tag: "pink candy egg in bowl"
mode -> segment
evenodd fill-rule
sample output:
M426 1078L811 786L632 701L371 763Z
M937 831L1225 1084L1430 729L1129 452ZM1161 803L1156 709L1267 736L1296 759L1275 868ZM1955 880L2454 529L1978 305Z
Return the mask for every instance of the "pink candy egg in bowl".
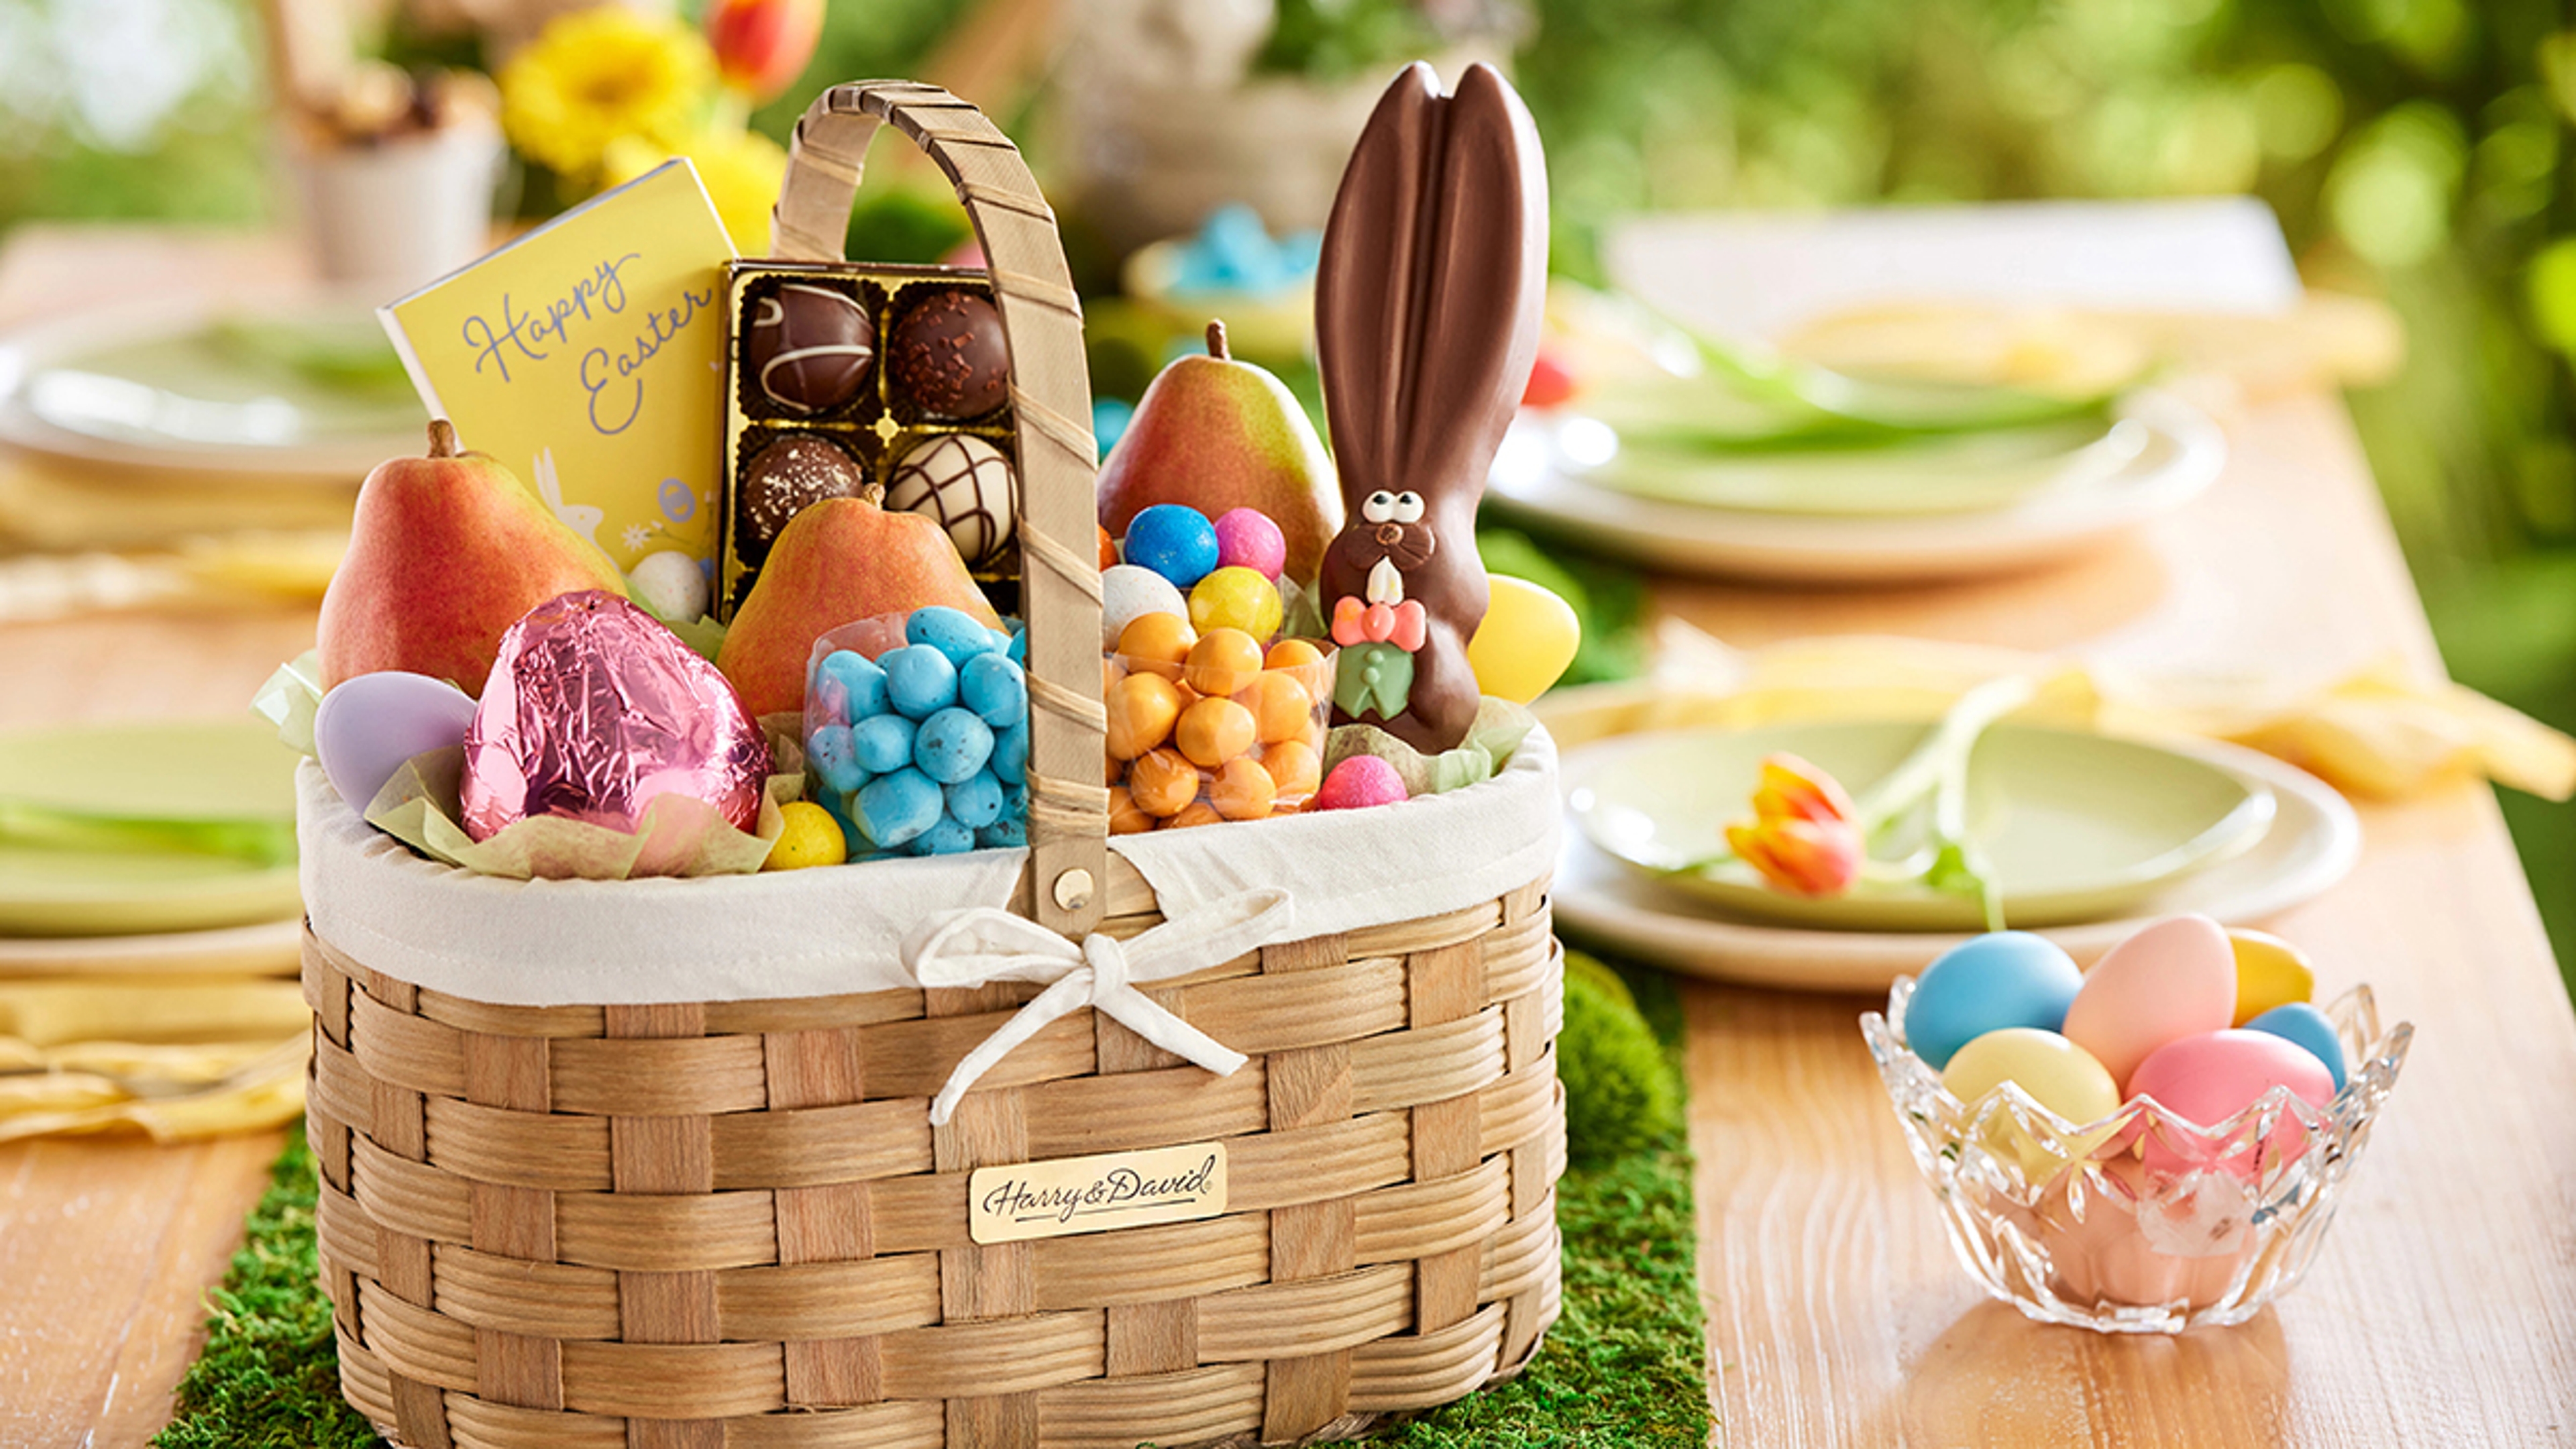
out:
M1915 1162L1939 1202L1954 1249L1972 1278L2032 1319L2107 1332L2173 1332L2243 1322L2298 1282L2313 1259L2343 1186L2407 1057L2414 1028L2403 1022L2383 1031L2369 987L2357 987L2325 1008L2350 1064L2347 1085L2321 1108L2278 1086L2221 1121L2195 1123L2150 1097L2133 1095L2110 1116L2089 1124L2066 1121L2010 1081L1974 1103L1962 1102L1906 1043L1905 1014L1916 982L1898 979L1884 1013L1865 1013L1860 1024Z

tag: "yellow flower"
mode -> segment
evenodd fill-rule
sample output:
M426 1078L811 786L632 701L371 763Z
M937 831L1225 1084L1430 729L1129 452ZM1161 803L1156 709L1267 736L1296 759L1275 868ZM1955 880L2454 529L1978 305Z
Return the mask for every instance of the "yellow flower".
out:
M503 125L512 143L532 159L565 176L586 180L595 175L611 145L623 138L641 138L668 146L678 144L699 123L715 74L705 39L675 18L644 15L612 5L562 15L507 63L499 76Z
M771 213L779 195L787 160L785 150L766 136L755 132L706 131L693 134L675 149L630 137L611 145L602 163L606 185L614 186L633 180L678 155L691 160L738 254L760 256L769 251Z

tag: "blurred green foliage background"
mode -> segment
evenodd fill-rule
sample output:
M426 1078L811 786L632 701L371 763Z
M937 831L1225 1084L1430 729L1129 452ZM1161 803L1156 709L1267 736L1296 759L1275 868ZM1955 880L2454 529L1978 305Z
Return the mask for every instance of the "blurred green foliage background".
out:
M1597 226L1630 210L2252 192L2273 205L2311 283L2386 295L2407 323L2411 359L2394 381L2351 397L2354 414L2453 670L2462 680L2562 726L2576 726L2576 446L2569 357L2576 352L2576 172L2566 146L2576 107L2576 22L2553 0L1792 0L1532 0L1517 74L1548 141L1564 268L1590 273ZM155 216L253 221L273 209L255 13L246 0L0 0L0 230L28 216ZM902 73L964 8L931 0L836 0L815 76ZM1415 41L1398 0L1282 0L1293 31L1264 58L1269 68L1364 69L1374 50ZM2563 960L2576 953L2576 812L2510 796L2505 803ZM763 122L782 132L801 89Z

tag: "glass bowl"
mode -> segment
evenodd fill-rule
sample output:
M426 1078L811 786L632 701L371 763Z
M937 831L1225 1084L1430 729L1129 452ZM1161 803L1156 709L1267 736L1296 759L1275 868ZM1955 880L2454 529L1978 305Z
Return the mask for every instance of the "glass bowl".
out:
M2185 1120L2143 1096L2096 1123L2071 1124L2008 1083L1974 1104L1961 1103L1906 1043L1905 1015L1916 982L1909 976L1894 983L1885 1014L1866 1012L1860 1023L1913 1156L1939 1203L1962 1265L1991 1293L2036 1320L2109 1332L2146 1333L2243 1322L2297 1282L2313 1259L2337 1198L2406 1059L2414 1028L2403 1022L2383 1033L2369 987L2357 987L2326 1008L2349 1062L2347 1085L2322 1111L2277 1086L2233 1118L2206 1126Z

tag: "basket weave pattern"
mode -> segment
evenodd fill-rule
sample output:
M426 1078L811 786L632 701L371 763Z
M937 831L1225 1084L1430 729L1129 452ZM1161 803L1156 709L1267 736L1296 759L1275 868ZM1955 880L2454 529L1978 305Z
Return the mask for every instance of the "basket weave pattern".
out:
M1006 987L665 1006L494 1007L404 985L307 935L304 981L318 1020L308 1119L321 1176L319 1246L349 1398L408 1446L908 1446L989 1449L1341 1437L1381 1413L1448 1402L1523 1364L1559 1307L1554 1188L1565 1154L1552 1042L1561 1018L1561 979L1541 882L1472 911L1274 946L1150 991L1157 1001L1252 1059L1218 1079L1086 1009L1056 1022L1002 1062L943 1128L928 1125L926 1098L1031 988ZM1232 1181L1228 1213L1208 1220L993 1246L968 1240L967 1174L983 1165L1225 1139ZM1107 923L1122 938L1156 923L1149 913Z

